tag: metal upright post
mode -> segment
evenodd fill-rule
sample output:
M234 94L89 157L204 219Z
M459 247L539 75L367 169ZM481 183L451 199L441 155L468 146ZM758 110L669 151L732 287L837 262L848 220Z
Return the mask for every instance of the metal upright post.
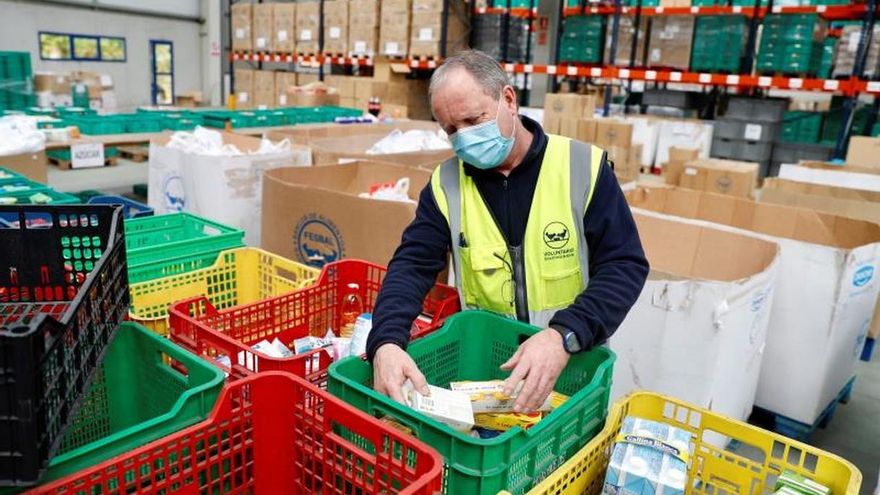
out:
M509 40L510 18L511 0L506 0L506 8L502 16L501 37L502 46L501 47L501 58L503 62L509 62Z
M447 54L446 50L447 46L448 36L449 4L449 0L443 0L443 6L441 18L440 48L440 55L441 59L445 58Z
M221 65L226 69L226 73L229 77L229 85L228 92L230 95L234 94L234 75L233 64L231 58L233 52L232 41L234 34L232 30L232 21L231 8L233 0L224 1L226 21L226 34L221 33L221 42L223 45L226 56L226 60ZM221 76L221 99L226 92L224 85L224 78ZM222 102L224 107L228 102Z
M319 16L318 45L318 52L317 56L319 61L318 65L319 71L318 73L320 81L324 82L324 63L323 59L324 47L324 24L325 20L324 15L324 0L319 0Z
M612 29L610 46L609 61L608 65L613 66L616 60L617 41L618 41L621 10L621 0L614 0L614 13L612 19ZM606 84L604 92L603 116L607 116L610 114L611 86L610 84Z
M628 66L631 70L635 65L635 59L637 52L639 37L639 29L642 13L642 0L636 0L636 8L634 20L634 32L632 37L629 64ZM627 97L624 103L624 114L628 114L628 105L627 103L632 92L632 81L631 79L627 81Z
M751 74L754 64L755 58L757 34L758 26L762 18L759 14L761 6L761 0L755 0L753 13L750 21L745 54L745 57L741 64L740 71L743 74ZM766 12L772 12L773 0L768 0L768 4L766 8Z
M528 13L526 21L528 26L528 29L526 37L526 50L524 63L528 64L532 63L532 33L534 26L532 26L532 14L536 0L530 0ZM529 100L529 88L530 74L526 73L523 79L524 83L524 87L520 94L520 105L526 105Z
M869 42L872 34L875 21L875 13L877 6L877 0L868 0L867 5L867 10L863 20L861 33L855 62L852 75L852 79L864 76L867 58ZM843 124L840 128L835 146L834 153L835 158L844 158L850 136L851 137L854 114L858 101L858 94L851 94L844 100L842 120ZM875 108L879 107L875 99Z

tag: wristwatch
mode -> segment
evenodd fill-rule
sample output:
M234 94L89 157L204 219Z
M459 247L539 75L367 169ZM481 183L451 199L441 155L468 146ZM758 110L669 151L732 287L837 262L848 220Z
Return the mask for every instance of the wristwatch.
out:
M581 351L582 348L576 334L572 331L560 325L551 325L550 327L557 331L562 336L563 342L563 348L570 354L575 354Z

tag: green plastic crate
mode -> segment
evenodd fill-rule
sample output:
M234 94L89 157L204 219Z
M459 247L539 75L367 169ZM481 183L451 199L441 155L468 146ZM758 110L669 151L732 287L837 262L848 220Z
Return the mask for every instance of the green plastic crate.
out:
M818 142L821 134L823 119L824 114L817 112L795 111L787 111L784 116L780 139L785 142L791 142L814 143Z
M607 413L614 355L608 348L600 347L572 357L556 384L555 390L572 397L529 431L514 428L493 439L476 439L411 410L372 389L373 370L369 363L355 357L330 365L328 390L352 405L374 416L389 415L412 430L415 436L438 451L445 459L445 494L494 494L505 489L516 495L522 494L544 478L600 431ZM412 342L407 350L431 384L447 388L450 381L502 379L509 375L498 367L511 357L520 343L541 329L486 312L466 311L450 317L439 331Z
M213 407L224 383L224 373L218 368L190 353L168 340L135 323L123 322L117 331L77 413L63 437L57 455L51 459L47 472L42 481L50 481L91 466L126 452L206 419Z
M244 246L243 231L189 213L182 212L163 215L130 219L125 222L125 235L130 284L160 277L174 275L209 266L215 261L220 251Z
M111 116L86 115L78 117L70 117L66 119L70 123L77 126L82 134L89 135L97 135L122 134L127 132L126 125L127 119Z
M23 205L34 204L31 197L36 194L41 194L49 197L49 200L44 203L37 203L40 204L61 205L66 204L82 204L81 200L75 196L53 190L49 188L44 188L18 192L0 192L0 204L10 204Z
M125 133L144 133L159 132L163 130L165 121L161 116L151 116L133 115L125 118Z
M746 34L747 20L745 16L733 15L723 16L703 16L697 17L696 21L691 60L691 70L696 71L722 72L735 73L739 72L740 60L744 48L743 43Z
M2 185L24 181L33 182L30 179L23 175L8 169L0 167L0 185Z

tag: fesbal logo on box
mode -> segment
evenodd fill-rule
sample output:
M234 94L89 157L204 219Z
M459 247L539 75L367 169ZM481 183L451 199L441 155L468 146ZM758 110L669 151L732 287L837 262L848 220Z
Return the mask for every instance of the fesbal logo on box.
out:
M857 269L854 273L852 283L854 287L863 287L870 283L873 278L875 270L873 265L869 264L861 267Z

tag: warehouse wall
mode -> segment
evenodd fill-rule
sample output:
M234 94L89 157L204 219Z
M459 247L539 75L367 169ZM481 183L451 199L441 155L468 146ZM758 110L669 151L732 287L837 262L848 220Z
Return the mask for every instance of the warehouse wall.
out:
M101 12L55 5L0 0L0 11L3 19L0 31L0 44L5 50L31 51L34 71L68 72L74 70L84 70L110 74L113 79L120 111L150 103L151 74L148 42L152 39L172 41L174 45L175 93L203 89L202 70L203 46L199 23L180 20L172 20L134 15ZM40 59L38 31L51 31L74 34L116 36L126 37L127 62L93 62L45 61ZM196 17L200 9L199 0L177 0L174 7L165 2L113 2L114 5L137 8L149 5L151 10Z

